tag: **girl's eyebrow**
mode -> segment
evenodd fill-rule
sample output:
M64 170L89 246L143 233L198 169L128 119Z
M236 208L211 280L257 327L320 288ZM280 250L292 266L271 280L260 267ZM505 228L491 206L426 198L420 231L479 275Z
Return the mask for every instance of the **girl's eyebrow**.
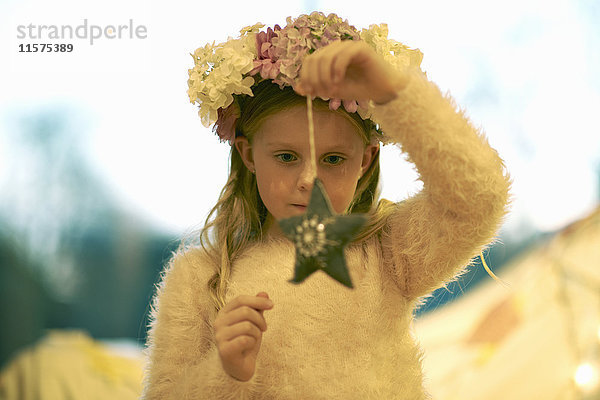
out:
M321 153L339 152L343 152L347 153L352 152L352 146L346 143L337 143L330 146L326 145L321 148L325 150ZM269 148L292 149L298 148L298 144L294 144L289 142L281 141L275 141L267 142L266 145ZM307 144L308 146L308 139Z
M278 147L285 148L293 148L297 146L293 144L288 142L280 141L270 141L272 142L267 142L266 145L268 147L275 147L280 148Z

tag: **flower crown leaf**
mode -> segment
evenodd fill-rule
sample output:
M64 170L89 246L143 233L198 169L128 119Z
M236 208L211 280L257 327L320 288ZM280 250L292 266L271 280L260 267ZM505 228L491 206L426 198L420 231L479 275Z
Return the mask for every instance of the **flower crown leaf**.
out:
M320 12L314 12L309 15L301 15L295 19L286 17L287 24L282 28L278 25L263 31L264 24L260 23L242 28L238 38L230 38L225 42L215 45L215 42L199 48L191 55L194 60L194 67L188 70L188 95L191 103L199 106L198 114L204 126L209 127L217 122L214 129L222 141L233 143L235 123L239 115L239 107L234 101L234 96L244 95L253 96L252 87L263 80L270 80L282 87L293 86L297 83L299 73L304 57L334 41L341 40L363 40L395 68L401 70L411 67L420 68L423 55L418 49L411 49L399 42L388 38L388 24L372 25L360 31L335 14L326 15ZM334 110L343 105L347 112L358 112L363 119L368 119L371 115L370 105L342 99L329 99L329 107Z

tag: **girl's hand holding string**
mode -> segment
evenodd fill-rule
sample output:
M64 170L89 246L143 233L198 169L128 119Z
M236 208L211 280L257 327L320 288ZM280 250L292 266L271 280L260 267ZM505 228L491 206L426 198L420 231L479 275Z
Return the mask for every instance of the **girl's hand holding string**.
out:
M222 365L225 371L232 377L241 381L248 381L254 374L257 357L261 344L263 332L267 330L267 325L263 314L265 310L272 309L273 305L266 292L261 292L254 296L241 295L237 297L220 310L214 322L215 337Z
M302 95L310 95L325 98L337 98L345 100L355 100L359 101L372 100L377 104L384 104L396 98L398 92L406 86L407 76L394 68L372 49L367 43L360 41L344 40L331 43L324 47L320 48L305 58L300 73L300 81L294 88L296 92Z

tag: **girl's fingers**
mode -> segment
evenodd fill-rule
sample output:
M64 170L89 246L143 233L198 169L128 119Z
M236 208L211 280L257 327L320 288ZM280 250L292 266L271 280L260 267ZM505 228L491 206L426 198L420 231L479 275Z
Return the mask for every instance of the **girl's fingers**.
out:
M241 351L244 352L252 349L255 345L257 341L257 339L253 337L249 336L239 336L230 342L232 346L236 346L237 350L237 351Z
M254 338L258 341L262 334L262 333L257 326L248 321L244 321L227 327L223 329L218 332L218 337L214 338L219 342L230 342L238 337L243 336L249 336Z
M267 326L266 321L262 313L248 307L243 307L217 317L214 324L215 334L218 334L237 324L246 322L254 326L261 331L267 331Z
M318 51L304 58L302 67L300 71L300 88L305 94L309 94L317 96L322 96L324 91L323 89L327 87L327 77L328 73L326 71L327 68L322 52Z
M257 341L256 337L250 336L243 335L245 336L238 336L231 340L224 343L220 346L220 353L227 357L237 357L241 351L242 355L247 351L252 349L255 345Z
M270 299L262 297L256 296L242 295L237 297L225 306L221 311L224 313L230 312L239 307L246 306L259 310L269 309L273 307L273 303Z
M332 81L335 86L342 82L344 78L346 73L346 69L349 61L348 56L342 53L335 57L331 65L331 69Z
M307 95L311 94L311 89L310 84L308 81L307 74L309 61L308 58L304 58L303 64L299 73L300 79L296 87L296 91L302 95Z
M244 306L237 309L229 313L223 321L225 325L231 326L232 325L240 322L247 321L251 322L263 331L266 331L267 327L266 322L263 316L261 311Z
M318 61L314 56L308 60L308 63L305 78L308 84L310 93L314 95L318 95L319 82L318 70L319 71Z
M321 84L320 88L325 96L330 97L334 96L338 85L341 81L341 79L336 79L338 74L343 77L345 73L345 67L348 65L341 65L343 71L337 71L335 66L338 66L339 59L342 58L348 48L348 43L339 41L331 44L324 48L318 61L320 66L319 71L320 84Z
M349 41L337 41L317 50L316 52L306 57L303 61L303 65L300 72L300 79L299 92L302 94L309 94L321 97L330 98L336 96L340 89L340 84L343 82L346 75L346 71L353 58L361 49L356 44Z
M346 71L354 56L355 51L352 51L352 49L348 49L348 51L341 52L333 61L331 68L333 76L333 80L336 84L342 82L346 75Z
M337 56L337 51L331 51L322 53L320 62L320 66L319 70L321 87L323 91L331 92L334 88L335 84L333 80L332 66Z

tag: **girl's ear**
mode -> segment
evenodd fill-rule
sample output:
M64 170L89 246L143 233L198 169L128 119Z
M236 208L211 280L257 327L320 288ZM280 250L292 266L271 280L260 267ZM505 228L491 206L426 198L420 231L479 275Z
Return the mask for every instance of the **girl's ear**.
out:
M255 169L252 152L252 146L248 141L247 137L243 136L239 136L235 139L234 143L237 150L240 155L243 162L248 169L253 173L255 172Z
M368 144L365 148L363 155L361 166L361 177L369 168L379 150L379 143L375 143L377 144Z

